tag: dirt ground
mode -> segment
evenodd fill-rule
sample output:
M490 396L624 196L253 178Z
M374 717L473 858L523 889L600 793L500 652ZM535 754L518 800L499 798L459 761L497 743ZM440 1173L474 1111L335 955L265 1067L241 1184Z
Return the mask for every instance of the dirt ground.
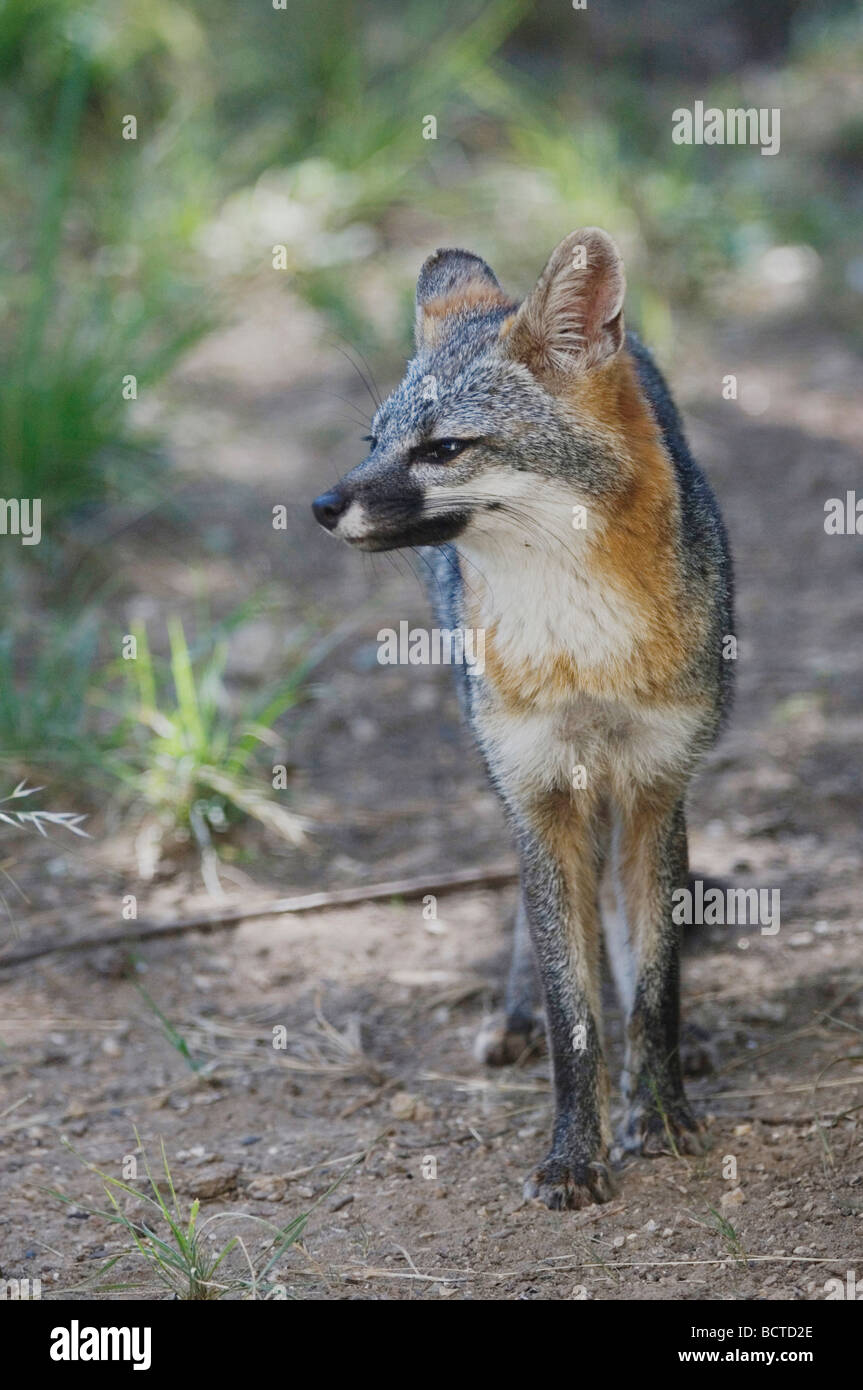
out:
M707 1157L629 1161L611 1205L561 1215L521 1200L521 1180L545 1151L551 1109L545 1058L493 1073L474 1060L471 1041L500 996L515 893L479 891L441 898L433 920L414 901L250 922L233 931L43 960L0 972L0 1278L41 1277L44 1296L79 1288L124 1243L115 1226L45 1193L55 1187L85 1205L106 1205L82 1158L118 1175L138 1132L152 1158L162 1137L182 1201L198 1195L215 1232L242 1233L254 1260L267 1235L242 1212L284 1224L316 1202L302 1243L279 1263L277 1278L291 1296L330 1299L824 1299L826 1279L863 1271L863 965L860 745L863 732L863 540L823 532L824 501L863 484L858 360L814 325L774 317L687 352L674 379L693 444L721 499L735 550L739 597L738 701L732 724L691 793L692 861L696 871L781 892L781 931L716 927L691 942L684 970L684 1018L704 1057L688 1088L713 1142ZM362 389L337 355L314 351L304 317L267 302L201 349L174 384L170 405L177 484L170 506L138 525L97 562L116 577L116 620L182 608L203 583L217 612L264 583L280 591L282 610L258 621L234 654L235 680L253 684L277 666L300 624L337 618L346 628L287 728L293 802L314 820L308 848L288 849L251 830L226 879L229 902L434 873L508 858L501 815L462 734L445 670L378 667L374 639L379 627L424 620L426 602L407 561L350 554L312 526L307 500L357 459L337 395L361 407ZM138 894L140 916L192 915L204 901L194 865L178 856L150 884L140 881L127 830L96 815L90 844L23 845L7 866L31 902L13 909L20 939L118 925L123 893ZM733 370L759 414L721 398L721 378ZM612 1067L620 1067L620 1021L609 992L607 1019ZM140 1281L142 1261L125 1256L110 1279ZM273 532L270 508L289 507L288 532ZM125 1297L86 1285L80 1297ZM147 997L170 1023L174 1046Z

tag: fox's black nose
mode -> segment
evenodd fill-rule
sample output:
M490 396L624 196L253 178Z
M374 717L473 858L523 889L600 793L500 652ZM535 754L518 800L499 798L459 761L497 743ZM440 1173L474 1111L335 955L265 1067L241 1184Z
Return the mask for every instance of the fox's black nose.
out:
M349 505L349 500L339 489L334 489L317 497L312 504L313 513L316 519L322 526L331 531L335 529L340 517L346 510Z

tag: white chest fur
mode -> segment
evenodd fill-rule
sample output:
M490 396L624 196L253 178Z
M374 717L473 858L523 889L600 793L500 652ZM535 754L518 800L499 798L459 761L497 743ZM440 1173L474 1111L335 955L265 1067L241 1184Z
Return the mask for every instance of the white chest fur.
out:
M607 668L610 672L630 658L639 628L639 616L632 603L595 575L582 545L580 554L570 539L565 559L529 542L519 549L509 547L500 560L492 550L466 548L467 565L462 565L466 585L476 593L476 621L493 635L499 659L511 667L542 666L563 654L579 669Z
M591 552L602 543L601 533L566 531L560 519L564 509L543 501L544 529L531 525L531 534L470 533L459 542L467 608L475 622L493 633L495 659L504 670L550 670L561 656L583 675L591 674L594 686L620 687L615 675L624 669L645 629L644 617L630 598L614 588ZM574 691L560 682L539 683L528 705L514 708L489 688L478 709L478 734L501 779L520 794L598 784L615 785L623 796L628 788L689 770L695 761L705 712L692 706L649 703Z
M501 660L511 667L541 666L563 654L577 667L590 670L605 667L610 670L629 659L643 620L631 598L616 590L595 560L598 550L603 544L602 521L589 507L580 508L587 524L582 528L573 525L576 504L570 490L544 480L518 478L518 486L530 489L528 496L504 499L517 504L517 510L482 514L457 543L472 620L494 634L495 646ZM504 495L504 482L513 488L513 474L494 481L499 495Z
M587 689L608 689L608 695L582 693L555 679L534 681L529 702L507 702L489 681L476 710L477 732L498 778L518 796L556 789L614 785L622 796L633 786L690 770L696 759L705 712L698 708L617 698L614 692L626 687L619 679L646 630L645 616L630 596L616 588L597 558L603 542L601 519L588 508L586 528L574 528L572 491L544 480L531 480L531 490L518 498L518 512L482 514L456 542L462 562L465 620L493 634L494 660L503 673L552 671L561 659L586 679ZM527 487L527 481L508 475L495 481L499 496L516 486Z
M629 706L621 702L584 695L574 697L552 710L511 711L490 701L477 710L477 730L485 751L503 785L519 796L558 790L585 791L610 789L623 799L638 785L647 786L662 778L677 777L689 771L697 757L705 713L698 708L682 706Z

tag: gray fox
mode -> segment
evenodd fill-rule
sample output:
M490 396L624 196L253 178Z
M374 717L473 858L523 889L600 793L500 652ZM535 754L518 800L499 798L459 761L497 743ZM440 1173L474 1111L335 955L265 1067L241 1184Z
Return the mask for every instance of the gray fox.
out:
M502 1024L483 1038L483 1057L493 1065L515 1060L532 1036L535 964L541 979L556 1104L551 1150L525 1181L525 1194L559 1210L608 1200L612 1194L609 1089L600 1018L601 936L627 1022L620 1152L699 1151L699 1129L684 1095L679 1052L679 928L671 895L688 882L685 789L702 755L713 744L730 701L732 663L724 658L723 639L733 632L731 561L724 526L711 489L690 455L675 406L651 355L623 323L624 269L616 245L600 228L585 228L564 238L524 302L513 302L483 259L462 250L438 250L422 266L417 286L416 352L401 383L374 416L367 458L312 506L325 529L363 551L426 546L438 619L445 628L484 632L483 672L457 667L463 709L513 834L520 862L521 896Z

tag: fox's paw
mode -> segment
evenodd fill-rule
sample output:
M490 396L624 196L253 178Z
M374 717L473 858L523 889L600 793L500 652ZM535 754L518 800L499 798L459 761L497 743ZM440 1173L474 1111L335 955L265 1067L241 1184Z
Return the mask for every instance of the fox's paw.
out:
M537 1019L509 1020L502 1014L495 1014L485 1022L474 1042L474 1054L477 1060L493 1067L511 1065L542 1050L543 1034Z
M578 1210L591 1204L608 1202L614 1196L610 1171L604 1162L597 1160L586 1162L560 1157L552 1152L529 1176L524 1183L524 1195L526 1199L537 1199L553 1210Z
M685 1102L681 1101L665 1109L661 1109L652 1104L637 1104L630 1109L620 1136L620 1147L624 1152L637 1153L650 1157L671 1154L701 1155L709 1146L707 1139Z

